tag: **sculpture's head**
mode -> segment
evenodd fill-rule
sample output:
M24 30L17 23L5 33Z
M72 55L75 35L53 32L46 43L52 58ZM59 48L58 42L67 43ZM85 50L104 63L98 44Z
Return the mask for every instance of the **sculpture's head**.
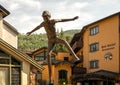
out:
M47 17L51 18L51 16L50 12L45 10L44 12L43 10L42 17Z

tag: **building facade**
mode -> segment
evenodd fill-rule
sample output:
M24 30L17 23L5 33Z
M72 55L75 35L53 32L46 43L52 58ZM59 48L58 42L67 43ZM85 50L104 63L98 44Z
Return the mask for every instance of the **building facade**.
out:
M71 53L62 52L58 52L60 53L53 51L52 54L51 58L52 62L52 77L54 85L61 85L66 84L64 85L69 84L73 83L72 82L71 80L72 74L72 68L74 64L73 65L73 60L74 58L69 54ZM47 48L45 47L41 48L36 50L36 51L29 53L30 56L39 63L45 68L42 72L41 78L43 82L42 81L42 85L46 85L48 83L49 75L48 69L47 56L46 58L47 54L46 55L47 51Z
M82 55L83 57L83 63L82 61L83 66L81 66L86 68L86 73L77 75L76 74L73 78L74 81L79 82L78 85L115 85L119 85L120 77L120 12L114 14L99 20L95 22L89 24L83 27L80 33L75 34L71 42L71 45L76 53Z
M24 53L18 50L17 47L17 37L18 33L16 29L7 22L3 20L6 16L10 14L4 7L0 5L0 85L38 85L40 76L35 76L42 73L42 71L44 68L34 60Z
M0 5L0 38L12 45L13 47L17 48L18 43L18 39L17 36L19 33L18 32L14 27L4 20L4 18L8 16L10 13L10 12L6 10L3 6Z

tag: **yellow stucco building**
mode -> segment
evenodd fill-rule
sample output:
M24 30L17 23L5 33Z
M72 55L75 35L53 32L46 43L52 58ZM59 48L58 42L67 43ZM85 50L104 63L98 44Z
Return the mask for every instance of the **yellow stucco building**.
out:
M53 51L51 59L52 59L52 77L54 85L64 84L87 85L119 85L120 83L120 12L119 12L109 16L92 23L89 24L83 27L81 31L79 33L75 34L70 44L72 47L74 51L80 59L80 61L74 62L74 58L70 53L58 52ZM46 61L46 54L47 48L45 47L39 49L27 54L23 53L17 49L17 38L18 32L14 28L14 27L4 20L3 19L10 14L4 7L0 5L0 84L3 85L46 85L48 81L49 72L48 71L48 64ZM35 74L34 82L33 83L31 79L31 74Z
M82 61L83 66L81 66L86 68L86 73L82 74L72 74L75 75L72 79L78 83L78 85L119 85L120 79L120 12L119 12L117 13L116 13L104 18L97 21L89 24L83 27L80 33L75 34L71 42L71 45L76 53L82 55L83 57L83 63Z
M52 77L54 85L59 85L63 84L61 85L66 84L64 85L69 84L73 83L72 82L72 78L71 80L72 76L72 69L74 61L73 62L74 57L72 57L70 53L62 52L57 52L53 51L52 54L52 58L51 56L52 62ZM41 82L42 84L40 85L44 85L48 84L49 75L48 68L47 58L46 54L47 52L47 48L45 47L41 48L36 50L36 51L29 53L28 54L35 60L39 63L45 68L42 72L41 78L42 82Z

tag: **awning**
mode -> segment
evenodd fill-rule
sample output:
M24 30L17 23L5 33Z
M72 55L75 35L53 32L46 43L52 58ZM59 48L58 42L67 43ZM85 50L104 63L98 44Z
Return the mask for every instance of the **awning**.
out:
M113 72L105 70L100 70L95 72L84 74L82 74L74 75L73 78L74 81L78 81L91 80L104 80L113 81L111 80L119 81L120 73Z

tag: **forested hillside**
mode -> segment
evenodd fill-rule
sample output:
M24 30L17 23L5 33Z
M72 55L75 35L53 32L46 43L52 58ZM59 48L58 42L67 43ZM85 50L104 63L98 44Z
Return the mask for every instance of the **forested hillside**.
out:
M43 47L46 47L47 45L47 38L46 34L32 34L29 36L28 36L25 34L19 34L18 37L18 49L23 50L28 50L26 51L33 50ZM79 32L81 30L72 30L64 31L63 33L62 29L60 33L57 33L58 36L63 39L68 40L66 41L70 42L74 34ZM56 45L54 48L54 50L59 51L67 51L67 49L62 45Z

